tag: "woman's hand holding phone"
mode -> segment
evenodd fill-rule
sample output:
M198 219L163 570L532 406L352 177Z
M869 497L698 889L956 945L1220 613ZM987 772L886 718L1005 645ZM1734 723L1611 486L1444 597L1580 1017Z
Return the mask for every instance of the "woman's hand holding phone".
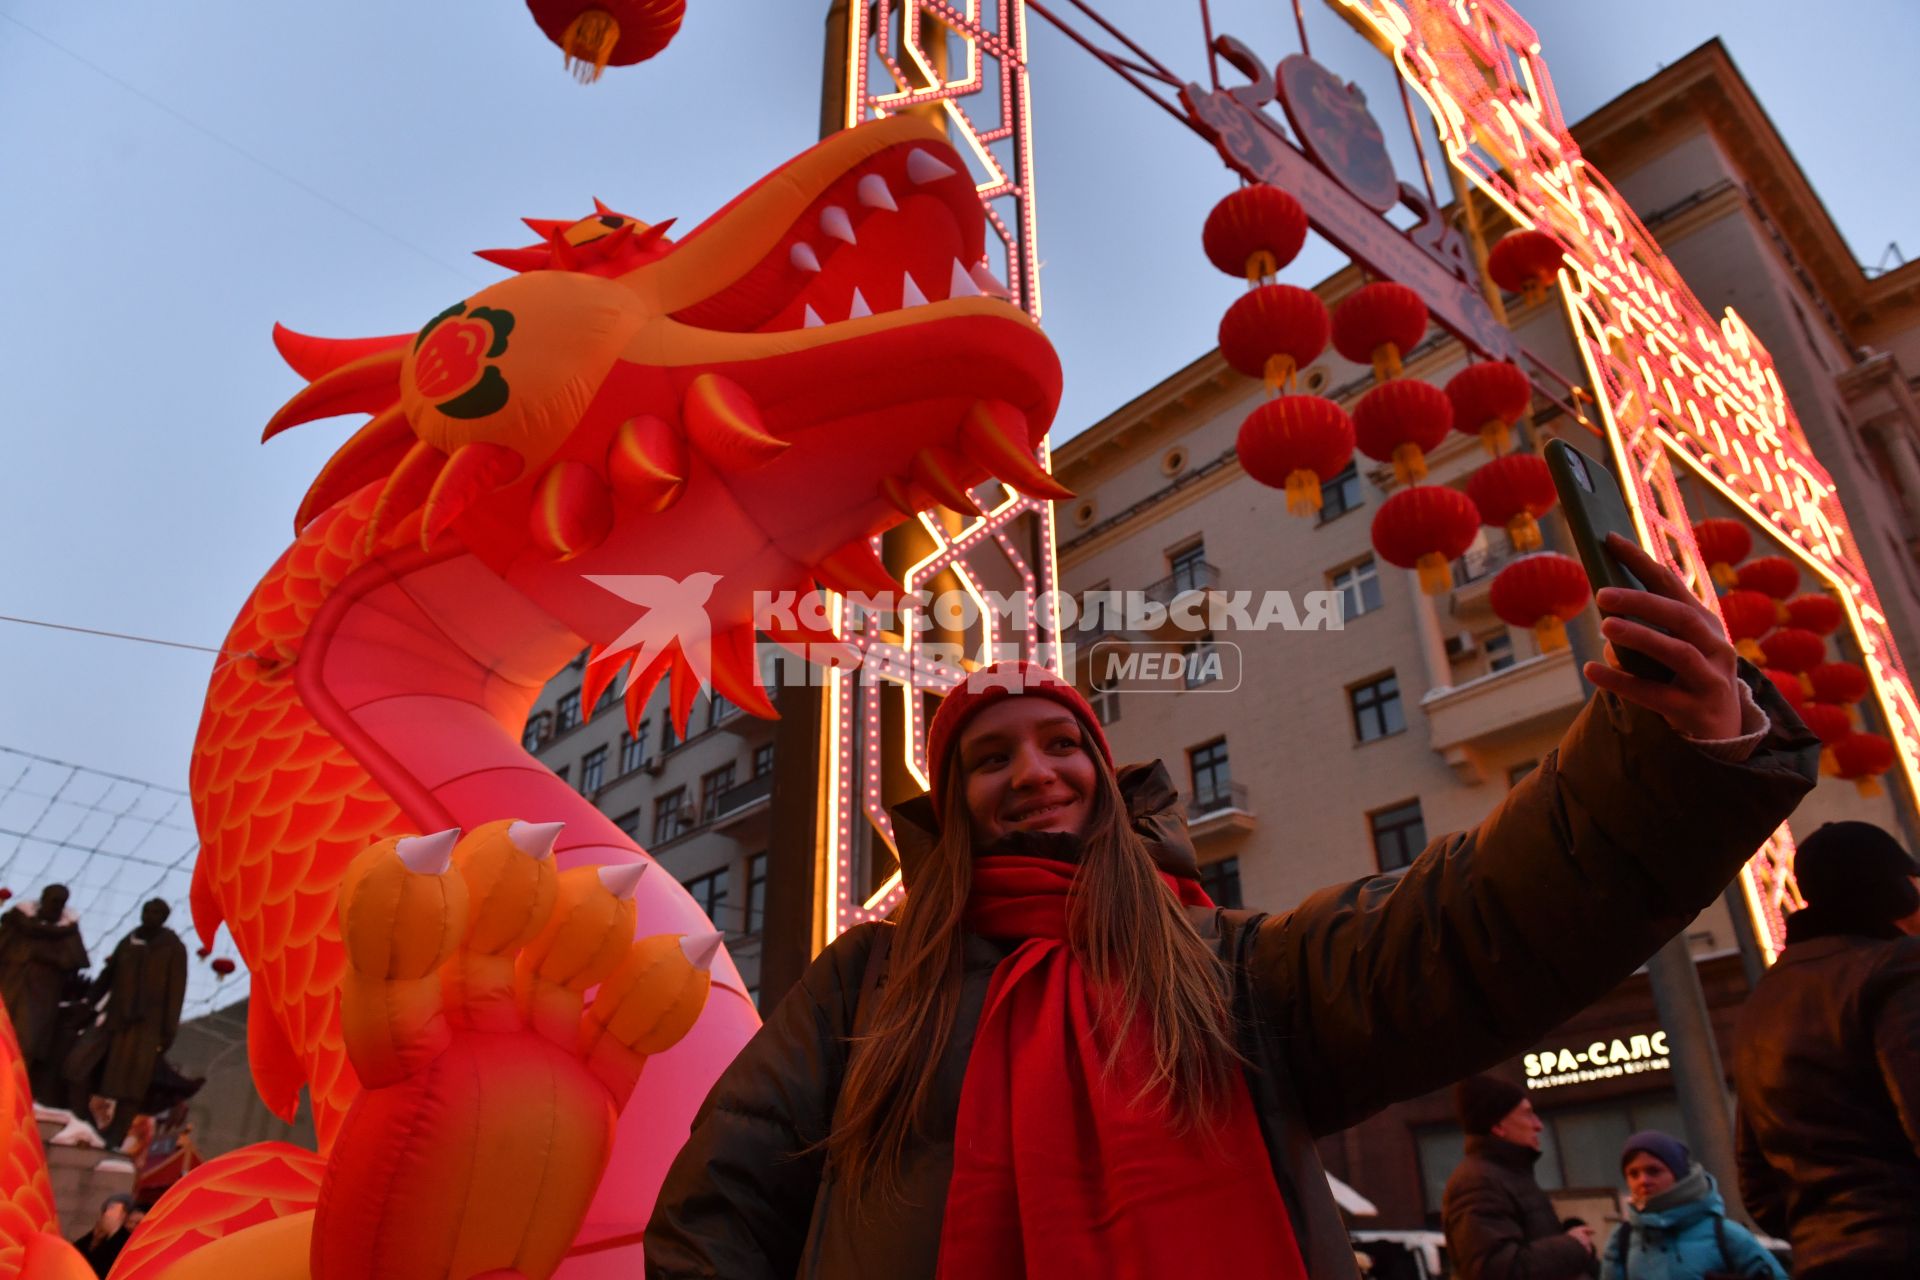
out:
M1583 672L1594 686L1659 714L1678 732L1693 739L1712 740L1738 737L1742 727L1742 708L1736 671L1737 654L1712 612L1689 592L1678 576L1629 539L1610 533L1605 548L1648 589L1604 588L1598 592L1594 601L1604 616L1600 628L1607 641L1607 663L1587 661ZM1617 642L1665 665L1676 674L1671 683L1656 683L1621 670L1614 647ZM1665 628L1666 635L1636 619Z

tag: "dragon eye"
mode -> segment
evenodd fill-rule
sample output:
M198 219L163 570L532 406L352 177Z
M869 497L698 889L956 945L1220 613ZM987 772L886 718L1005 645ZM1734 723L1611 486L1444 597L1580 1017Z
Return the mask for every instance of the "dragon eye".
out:
M612 229L617 229L623 224L624 219L617 215L601 215L598 220L601 224Z

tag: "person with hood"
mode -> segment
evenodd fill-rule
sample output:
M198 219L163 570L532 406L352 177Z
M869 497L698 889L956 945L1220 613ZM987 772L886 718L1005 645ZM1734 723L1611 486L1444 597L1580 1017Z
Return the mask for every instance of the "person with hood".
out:
M76 1090L114 1100L114 1115L103 1135L109 1147L118 1147L143 1105L166 1053L177 1034L185 993L187 970L187 948L176 932L165 926L172 910L165 900L155 899L142 904L141 923L118 944L92 985L90 999L106 1001L102 1022L70 1053L66 1069ZM163 1074L178 1078L169 1066Z
M1619 542L1613 549L1653 591L1601 593L1601 608L1646 619L1608 618L1605 634L1657 656L1677 677L1658 686L1596 662L1586 672L1599 690L1549 756L1476 828L1440 838L1402 872L1329 888L1281 915L1218 909L1206 901L1176 795L1161 764L1116 767L1098 722L1072 685L1032 663L1000 663L962 679L932 717L927 742L930 789L891 812L907 893L890 921L858 925L830 943L711 1089L661 1187L646 1234L646 1274L654 1280L1109 1278L1242 1275L1278 1280L1350 1280L1358 1273L1313 1140L1505 1058L1605 993L1713 900L1816 780L1818 744L1759 672L1740 665L1717 622L1662 565Z
M1708 1280L1715 1277L1740 1277L1746 1280L1787 1280L1786 1272L1747 1227L1727 1219L1725 1205L1712 1174L1692 1160L1688 1147L1675 1137L1654 1129L1633 1134L1622 1148L1621 1165L1630 1198L1625 1221L1612 1233L1602 1257L1600 1280Z
M1732 1066L1738 1105L1736 1150L1742 1198L1760 1227L1791 1242L1796 1276L1811 1280L1912 1280L1920 1275L1920 935L1920 869L1894 836L1867 822L1826 823L1800 842L1793 869L1805 906L1787 917L1785 949L1753 989L1738 1021Z
M49 1105L64 1101L60 1070L65 1050L61 1030L61 1003L82 993L81 973L90 963L76 917L68 910L69 890L64 884L48 884L37 901L22 901L0 915L0 998L13 1022L35 1097Z
M1553 1205L1534 1177L1544 1127L1523 1087L1490 1075L1471 1076L1454 1086L1455 1107L1467 1140L1464 1158L1448 1179L1443 1198L1443 1226L1453 1273L1462 1280L1583 1280L1595 1272L1595 1241L1590 1226L1564 1227Z

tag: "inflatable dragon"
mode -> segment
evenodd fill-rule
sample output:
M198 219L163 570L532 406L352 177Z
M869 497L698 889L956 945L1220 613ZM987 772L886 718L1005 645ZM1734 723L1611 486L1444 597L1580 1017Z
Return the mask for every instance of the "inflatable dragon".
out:
M896 590L869 538L936 503L972 510L971 489L992 479L1036 496L1064 496L1033 455L1057 405L1061 374L1051 346L984 268L985 215L964 164L932 126L903 116L842 133L784 164L682 239L602 207L579 221L529 221L541 242L480 255L516 273L437 314L415 334L327 341L276 329L279 350L308 384L269 421L265 435L347 413L369 417L323 468L298 510L295 540L246 601L211 680L190 771L201 846L191 898L203 940L225 923L251 971L248 1051L259 1094L288 1119L307 1090L320 1150L268 1143L212 1159L168 1193L121 1255L116 1280L199 1277L634 1276L654 1194L709 1085L759 1023L730 958L693 900L604 816L521 747L525 719L541 687L585 649L584 710L624 672L630 724L663 679L682 726L702 683L754 714L775 714L756 671L755 593ZM1 1268L24 1257L27 1275L64 1275L77 1262L23 1229L47 1212L30 1124L0 1131L0 1167L28 1171L0 1225ZM704 574L706 623L628 651L638 608L606 584L632 574L680 584ZM767 638L790 647L834 641L803 623Z

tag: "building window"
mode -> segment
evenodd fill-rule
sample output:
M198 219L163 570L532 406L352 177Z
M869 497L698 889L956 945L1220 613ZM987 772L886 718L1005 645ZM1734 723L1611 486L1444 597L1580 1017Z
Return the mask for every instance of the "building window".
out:
M719 815L721 796L735 784L735 766L732 762L703 774L701 781L701 821L711 821Z
M1118 690L1098 683L1091 683L1088 701L1098 721L1104 726L1116 723L1121 717L1120 695Z
M1217 906L1238 909L1243 905L1240 884L1240 877L1237 857L1230 857L1202 865L1198 870L1201 887Z
M1349 691L1354 731L1358 742L1364 743L1403 731L1405 725L1396 676L1390 673L1369 682L1351 687Z
M593 708L595 714L605 711L612 706L619 694L618 686L620 682L616 678L610 682L601 693Z
M1383 872L1390 872L1410 865L1427 843L1420 802L1416 799L1369 814L1372 837L1379 869Z
M583 794L590 794L598 790L604 783L605 767L609 752L607 747L603 746L590 752L583 757L580 785Z
M614 820L617 827L631 838L638 840L641 817L641 812L638 808L620 815Z
M723 723L739 713L739 708L716 692L711 696L708 707L707 725L710 728Z
M684 886L716 927L725 930L726 926L720 916L726 907L729 894L731 874L730 868L723 868L685 882Z
M536 751L545 740L550 719L543 713L529 718L523 730L522 742L524 749L530 752Z
M1351 619L1381 608L1383 600L1375 559L1368 557L1328 576L1331 588L1342 594L1342 620Z
M1344 470L1321 485L1322 502L1318 518L1318 523L1323 524L1362 505L1363 497L1361 483L1355 463L1350 462Z
M623 776L640 768L646 763L646 748L649 729L649 723L643 720L632 733L622 732L620 746L620 770Z
M663 716L661 750L663 754L674 750L680 742L671 710L667 710Z
M1184 646L1185 671L1184 675L1185 687L1191 689L1223 679L1223 662L1213 636L1210 631Z
M560 782L564 783L568 782L570 774L570 766L566 765L562 765L557 767L554 771L556 777Z
M755 746L752 756L752 777L758 778L773 772L775 748L772 742Z
M1538 764L1538 760L1527 760L1509 767L1507 774L1507 779L1510 786L1516 785L1534 771Z
M765 927L765 904L768 858L766 852L750 856L748 863L748 887L745 928L749 934L758 933Z
M653 829L653 844L659 844L671 840L684 833L688 826L686 819L686 787L676 787L665 793L656 800Z
M556 705L556 732L563 732L578 726L581 722L581 712L580 691L576 689L560 697Z
M1208 585L1204 541L1197 540L1169 556L1169 564L1171 579L1171 594L1176 596Z
M1188 751L1192 784L1192 793L1196 810L1203 812L1227 803L1231 792L1231 784L1227 743L1223 737L1198 747L1192 748Z
M1488 659L1489 672L1497 672L1512 667L1516 661L1511 634L1504 629L1482 637L1480 643Z

